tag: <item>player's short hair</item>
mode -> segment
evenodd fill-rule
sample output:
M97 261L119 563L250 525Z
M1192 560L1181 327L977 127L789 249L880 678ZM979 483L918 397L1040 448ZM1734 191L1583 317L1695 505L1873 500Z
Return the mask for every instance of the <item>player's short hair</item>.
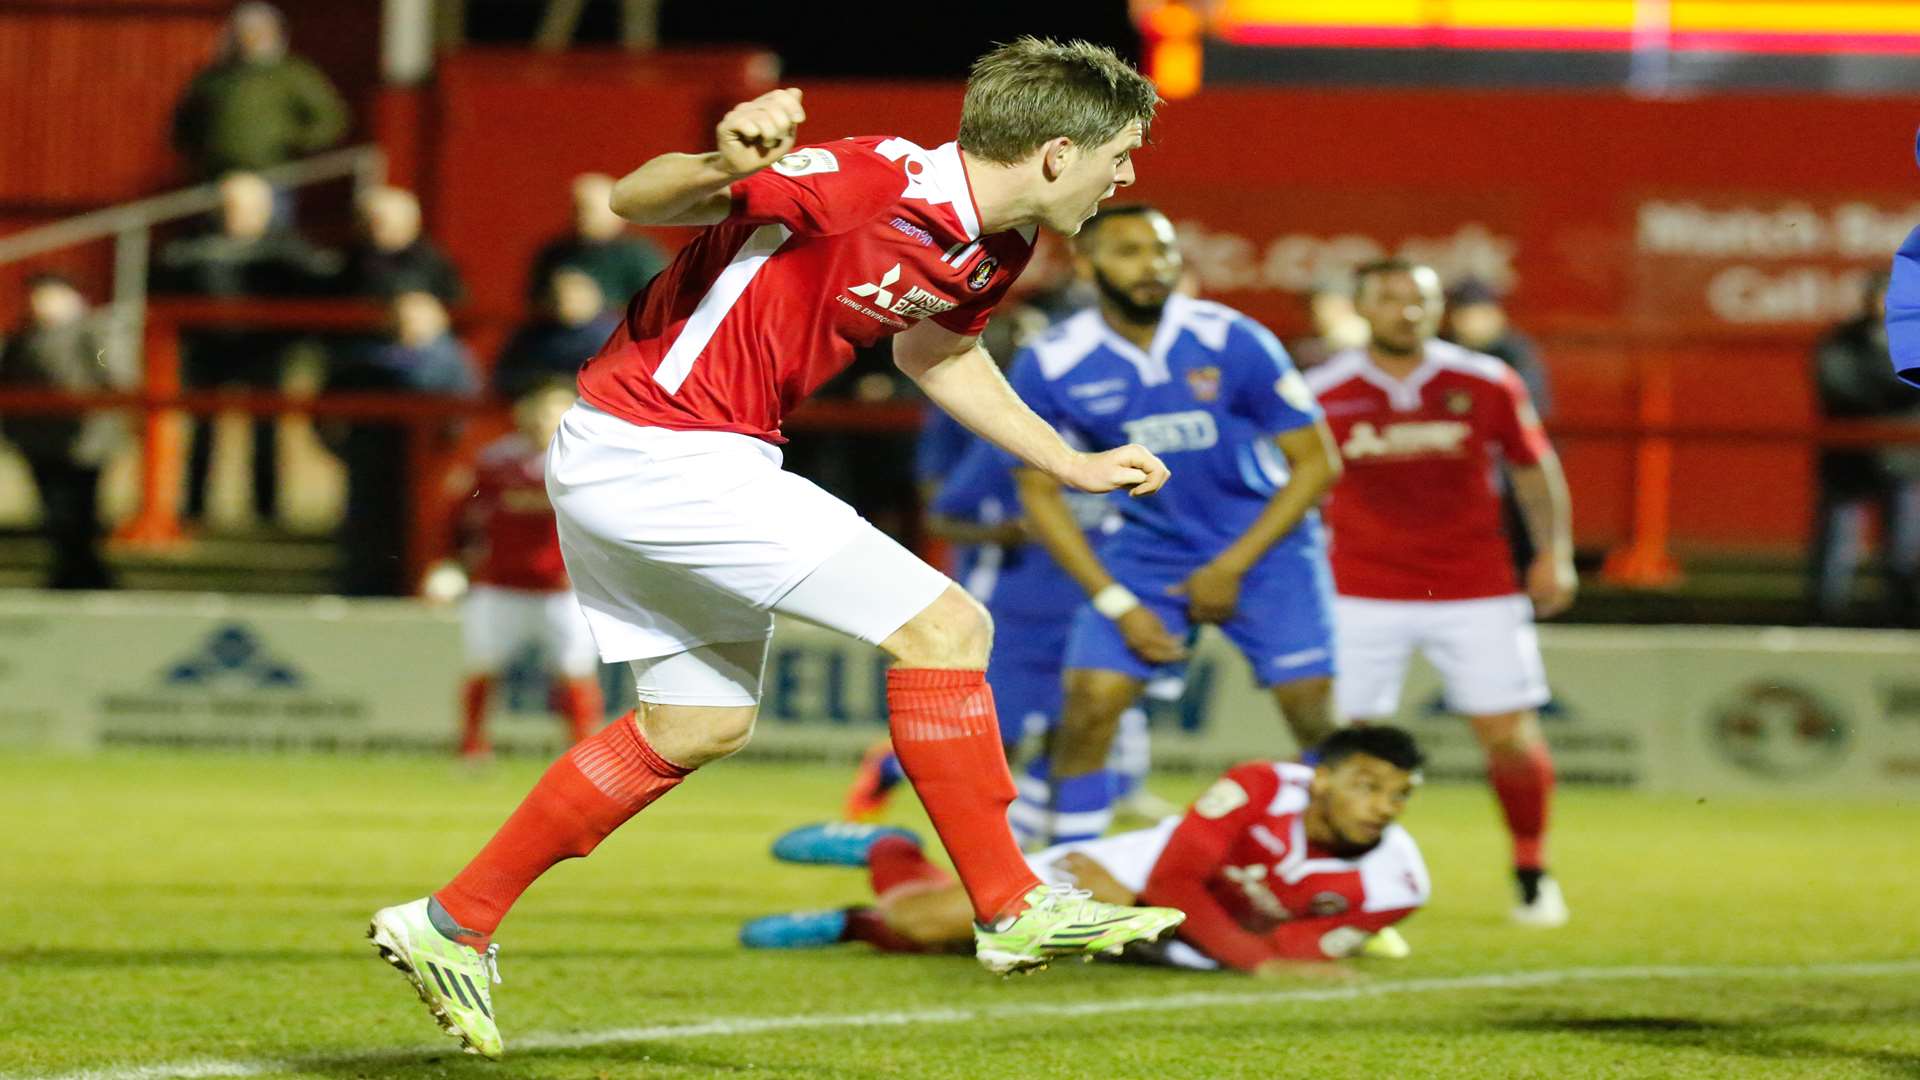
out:
M1082 146L1097 146L1113 138L1130 122L1139 120L1144 134L1160 101L1152 83L1108 48L1079 40L1064 42L1024 35L983 55L973 63L964 99L958 142L963 150L986 160L1007 165L1023 160L1051 139L1063 136Z
M1085 251L1090 247L1092 239L1104 223L1119 218L1142 217L1153 215L1166 216L1159 208L1147 203L1127 203L1103 207L1087 220L1073 239L1076 250Z
M1361 292L1367 282L1375 277L1398 273L1414 275L1424 272L1431 274L1435 273L1432 267L1409 259L1394 257L1373 260L1356 266L1352 272L1352 286L1356 297Z
M1409 732L1389 724L1342 728L1322 742L1318 749L1319 765L1331 768L1356 755L1374 757L1407 772L1417 772L1425 762L1425 756Z

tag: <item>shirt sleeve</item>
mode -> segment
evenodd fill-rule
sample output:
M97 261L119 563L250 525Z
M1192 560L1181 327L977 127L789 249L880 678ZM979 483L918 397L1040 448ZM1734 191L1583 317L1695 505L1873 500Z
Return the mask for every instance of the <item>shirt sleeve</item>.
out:
M1920 227L1916 227L1898 250L1893 260L1886 307L1885 322L1893 368L1900 378L1913 386L1920 387Z
M858 142L844 141L799 148L767 167L731 184L732 206L729 221L744 224L779 224L800 235L833 235L848 232L867 222L897 201L907 186L903 171Z
M1493 432L1508 464L1523 466L1532 465L1551 453L1551 448L1524 383L1516 372L1502 365L1495 414L1493 418Z
M1266 939L1243 928L1207 887L1225 864L1234 838L1258 820L1277 791L1278 779L1270 766L1252 763L1229 770L1196 800L1174 831L1152 869L1140 899L1145 904L1173 907L1187 914L1178 936L1222 964L1248 972L1279 955Z
M1267 433L1276 435L1311 425L1323 414L1304 378L1295 367L1280 340L1263 326L1244 320L1236 324L1230 342L1231 388L1238 410L1249 416Z

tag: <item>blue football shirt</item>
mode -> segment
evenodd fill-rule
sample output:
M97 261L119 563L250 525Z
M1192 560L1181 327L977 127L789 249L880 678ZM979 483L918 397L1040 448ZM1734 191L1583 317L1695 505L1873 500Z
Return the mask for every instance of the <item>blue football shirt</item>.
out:
M1273 437L1315 423L1321 410L1277 338L1263 326L1224 305L1176 296L1169 300L1151 347L1144 351L1112 330L1096 309L1082 312L1044 333L1017 357L1009 380L1028 405L1077 445L1096 450L1137 442L1161 457L1172 471L1172 479L1160 492L1138 499L1119 494L1113 500L1125 522L1108 551L1148 561L1200 565L1221 552L1247 530L1289 476L1288 464ZM1279 545L1323 543L1317 510L1309 514Z

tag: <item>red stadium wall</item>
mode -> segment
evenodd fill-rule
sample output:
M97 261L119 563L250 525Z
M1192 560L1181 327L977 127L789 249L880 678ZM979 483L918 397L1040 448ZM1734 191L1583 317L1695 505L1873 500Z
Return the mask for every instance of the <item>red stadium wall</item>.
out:
M1562 430L1632 422L1636 371L1652 358L1672 362L1682 421L1705 426L1806 425L1813 415L1804 377L1806 347L1851 302L1860 267L1877 263L1920 214L1920 182L1910 155L1920 101L1747 95L1658 102L1605 93L1217 89L1165 107L1132 195L1164 205L1182 226L1205 291L1291 334L1300 331L1299 290L1358 257L1401 251L1513 285L1516 321L1541 340L1554 376ZM401 177L421 188L432 227L472 281L479 323L519 316L527 257L566 221L566 179L588 168L618 173L658 151L702 147L717 113L764 81L765 64L747 51L634 58L615 53L550 56L472 50L446 58L430 88L372 94L375 35L338 33L342 20L371 26L378 0L343 0L325 5L289 5L296 48L322 62L357 103L362 128L395 149ZM163 136L174 96L209 54L228 4L214 0L0 0L0 232L171 186L180 175ZM1802 441L1683 442L1675 458L1675 537L1682 546L1796 549L1807 524L1810 452ZM889 131L937 144L958 121L958 86L819 82L806 86L810 138ZM1584 543L1609 544L1624 534L1630 497L1627 443L1618 439L1564 436ZM0 273L0 313L17 311L17 273Z
M1879 264L1920 216L1920 175L1913 172L1912 135L1920 101L1751 96L1650 102L1616 94L1407 91L1224 90L1165 106L1133 195L1165 206L1182 227L1206 292L1291 334L1302 329L1298 291L1363 256L1400 251L1513 287L1516 322L1540 339L1555 381L1558 423L1583 428L1633 422L1637 365L1659 358L1672 363L1682 422L1710 427L1802 429L1813 417L1804 374L1809 343L1854 302L1861 267ZM733 99L721 79L659 85L611 60L588 65L463 56L447 67L441 85L447 125L435 164L437 227L476 281L482 305L515 305L527 253L562 222L564 177L589 167L618 172L659 150L702 147L714 115ZM1674 460L1674 535L1680 548L1797 550L1810 514L1810 448L1800 441L1758 439L1682 443ZM946 85L808 84L808 138L895 132L932 144L949 138L957 123L960 89ZM1591 436L1563 438L1584 545L1612 545L1626 534L1632 479L1627 441Z

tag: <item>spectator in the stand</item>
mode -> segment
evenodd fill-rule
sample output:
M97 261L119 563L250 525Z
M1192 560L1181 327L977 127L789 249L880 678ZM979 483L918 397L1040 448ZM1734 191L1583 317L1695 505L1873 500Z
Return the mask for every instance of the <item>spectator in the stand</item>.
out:
M1366 345L1369 337L1368 325L1355 310L1351 282L1329 278L1318 282L1303 296L1313 335L1287 343L1286 348L1299 369L1306 370L1318 365L1337 352Z
M619 315L610 309L598 283L583 270L561 265L550 272L537 299L535 318L517 329L500 353L491 376L494 393L509 400L517 400L533 385L556 378L574 379L581 365L596 353L618 324Z
M396 187L383 186L366 193L357 204L361 238L349 252L340 288L349 294L388 299L405 292L422 291L431 293L445 305L457 305L464 297L464 287L457 268L438 246L423 235L420 203L414 194Z
M1501 295L1485 282L1472 277L1460 279L1448 291L1442 337L1465 348L1497 358L1515 371L1530 393L1536 414L1545 419L1551 415L1552 403L1549 378L1531 339L1512 328ZM1517 569L1524 574L1531 565L1535 554L1531 538L1514 492L1503 476L1502 506L1505 526Z
M1887 617L1897 626L1920 627L1920 444L1911 443L1875 448L1834 448L1821 450L1818 461L1819 488L1810 565L1808 602L1816 622L1847 622L1855 575L1860 563L1869 510L1880 514L1883 599ZM1830 330L1814 350L1814 376L1822 417L1831 420L1900 420L1914 422L1920 435L1920 391L1901 382L1891 365L1885 319L1888 277L1876 272L1866 283L1862 314Z
M1465 278L1454 284L1447 294L1447 317L1444 338L1467 349L1495 357L1516 371L1532 396L1535 410L1543 419L1551 417L1552 409L1549 379L1532 340L1512 327L1501 296L1493 287L1476 278Z
M272 188L256 174L234 172L221 180L217 227L206 234L174 240L161 250L154 273L153 292L232 299L303 296L329 291L342 263L337 253L318 248L286 228L274 225ZM283 354L291 338L286 332L230 326L195 329L182 335L183 384L192 390L234 384L275 391L281 386ZM264 417L253 423L252 500L256 516L266 523L277 518L277 421ZM206 416L193 421L184 518L195 523L203 519L211 454L210 425Z
M196 74L173 109L171 141L201 179L211 179L238 170L260 170L324 150L341 141L350 120L343 100L324 74L310 62L288 53L284 20L278 8L264 2L246 2L235 7L214 62Z
M597 282L608 307L623 310L630 299L667 265L667 258L655 244L630 232L628 223L611 210L614 179L606 174L590 173L577 177L572 184L572 230L541 247L529 272L527 291L529 299L537 301L557 268L566 267L580 269Z
M328 442L341 457L347 476L347 498L340 534L339 591L346 595L408 595L414 590L405 573L410 522L408 516L413 472L424 464L411 459L407 427L401 423L369 420L327 426ZM470 397L479 389L468 350L451 334L449 315L438 299L426 291L400 293L391 302L391 333L383 339L365 342L338 357L328 377L327 391L375 392Z
M113 578L100 553L102 530L96 501L101 471L127 441L125 418L115 410L76 415L19 416L7 419L1 431L25 459L37 487L42 508L42 530L49 543L51 559L46 585L58 589L102 589L112 587ZM86 300L70 281L55 274L38 274L28 281L28 318L0 349L0 386L86 393L130 389L135 377L90 323Z

